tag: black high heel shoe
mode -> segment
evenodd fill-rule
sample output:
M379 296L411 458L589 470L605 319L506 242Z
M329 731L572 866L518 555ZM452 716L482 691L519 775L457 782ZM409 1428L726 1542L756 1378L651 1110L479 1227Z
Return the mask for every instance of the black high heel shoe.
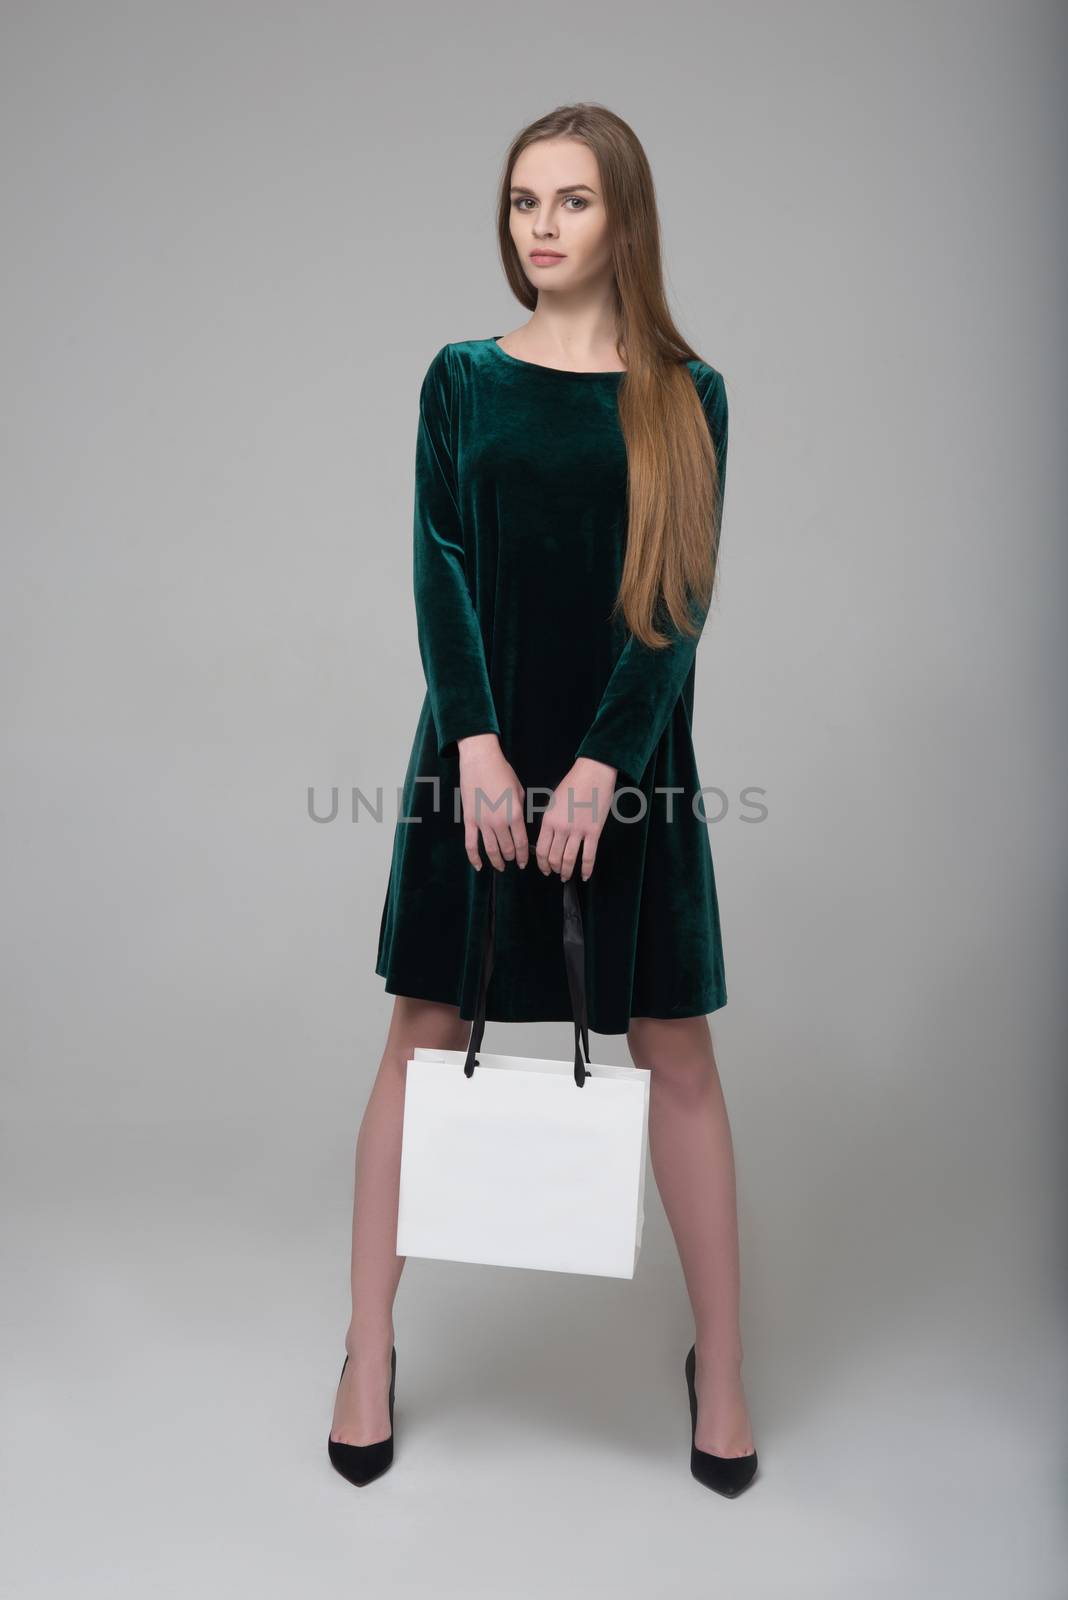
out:
M697 1399L695 1385L696 1358L694 1345L690 1349L686 1358L685 1369L689 1398L692 1425L691 1436L691 1472L702 1484L730 1498L736 1497L750 1484L757 1470L758 1456L755 1450L743 1456L724 1457L696 1448Z
M390 1433L387 1438L363 1446L336 1441L328 1435L328 1449L330 1461L338 1472L350 1482L358 1486L364 1486L382 1474L392 1463L394 1456L393 1420L396 1370L396 1351L394 1346L391 1352L391 1376L388 1400L389 1405ZM339 1379L339 1387L349 1358L346 1353Z

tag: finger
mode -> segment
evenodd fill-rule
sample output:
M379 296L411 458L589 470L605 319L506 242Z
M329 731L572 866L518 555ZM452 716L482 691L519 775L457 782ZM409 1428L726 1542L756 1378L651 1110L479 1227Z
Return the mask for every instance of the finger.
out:
M593 836L587 835L584 841L582 855L582 866L581 871L582 881L587 881L592 873L597 849L597 839Z
M487 827L482 830L483 843L488 857L497 870L504 871L504 863L495 833Z
M479 833L476 825L472 822L465 822L464 843L465 852L471 864L477 870L481 870L482 863L478 846Z
M535 853L539 868L544 875L549 875L551 868L549 864L549 853L553 840L554 830L543 822L539 834Z
M515 848L510 829L503 824L493 829L502 858L506 861L514 860L515 854Z
M566 844L562 855L561 866L561 877L564 882L568 881L572 875L582 844L582 836L578 834L571 836Z
M529 861L529 842L527 832L523 818L521 814L512 821L511 832L515 847L517 864L524 869Z
M549 852L549 864L552 871L559 872L561 867L563 853L571 834L566 829L554 830L553 842Z

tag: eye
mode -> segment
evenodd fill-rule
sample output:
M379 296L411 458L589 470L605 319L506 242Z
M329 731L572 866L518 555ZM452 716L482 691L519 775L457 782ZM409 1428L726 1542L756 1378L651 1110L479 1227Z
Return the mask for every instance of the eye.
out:
M536 204L532 196L519 196L514 199L512 203L514 209L522 211L527 209L528 203L532 205ZM565 196L565 206L575 201L577 210L581 211L587 209L589 203L584 197L576 195Z

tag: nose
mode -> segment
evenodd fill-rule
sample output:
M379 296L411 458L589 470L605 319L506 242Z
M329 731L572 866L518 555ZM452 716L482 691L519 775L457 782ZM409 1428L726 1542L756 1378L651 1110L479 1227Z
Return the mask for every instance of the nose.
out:
M545 212L534 224L534 232L537 239L547 241L559 236L559 230L551 219L552 212Z

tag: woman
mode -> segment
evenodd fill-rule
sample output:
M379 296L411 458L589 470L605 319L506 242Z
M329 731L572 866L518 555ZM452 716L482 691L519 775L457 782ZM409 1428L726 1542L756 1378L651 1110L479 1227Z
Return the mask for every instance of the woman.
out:
M562 107L523 130L509 151L499 202L500 245L510 287L533 315L515 332L444 345L422 383L417 447L414 572L419 648L428 684L404 785L402 818L396 829L375 969L396 998L388 1038L357 1140L351 1283L353 1309L329 1442L330 1459L351 1482L368 1483L391 1463L395 1357L392 1306L405 1260L395 1254L405 1067L413 1044L465 1050L476 1001L488 879L481 852L497 875L495 959L485 1015L491 1022L572 1019L560 936L560 884L578 873L586 948L589 1028L626 1035L633 1064L650 1070L650 1159L679 1252L697 1332L685 1365L693 1425L690 1470L707 1486L734 1496L751 1481L757 1462L740 1372L738 1239L732 1141L706 1015L727 1001L716 888L691 734L696 646L714 589L727 445L727 403L722 376L687 347L666 310L652 174L641 146L624 121L596 104Z

